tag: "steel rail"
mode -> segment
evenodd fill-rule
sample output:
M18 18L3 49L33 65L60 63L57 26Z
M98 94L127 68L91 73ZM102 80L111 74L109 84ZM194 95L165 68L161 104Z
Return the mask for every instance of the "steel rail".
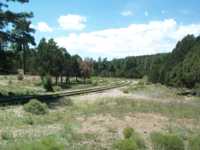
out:
M0 105L20 104L28 102L31 99L38 99L45 102L50 102L55 99L62 97L68 96L72 96L86 94L92 93L105 91L108 90L122 87L127 85L130 84L130 81L124 81L126 82L122 82L114 83L108 86L101 86L90 88L81 89L69 91L56 92L52 93L41 93L36 95L32 95L14 96L0 96Z

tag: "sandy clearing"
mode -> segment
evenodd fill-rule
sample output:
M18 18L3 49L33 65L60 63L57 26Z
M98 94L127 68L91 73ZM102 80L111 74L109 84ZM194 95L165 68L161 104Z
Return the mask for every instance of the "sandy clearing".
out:
M156 97L155 94L153 94L149 95L148 93L137 91L139 92L131 93L124 93L122 89L124 88L118 88L116 89L109 90L99 93L94 93L85 95L75 96L70 98L76 103L83 101L92 102L103 99L114 98L118 98L123 97L129 99L139 100L150 101L154 101L166 103L175 102L185 103L190 102L194 100L195 100L195 98L191 96L192 97L184 96L174 96L162 97L158 95Z
M81 126L82 126L79 132L82 133L90 133L97 134L100 141L106 145L107 142L112 140L115 139L115 141L123 137L122 133L124 128L128 127L132 127L136 132L140 133L145 140L148 147L148 149L153 149L152 148L149 137L150 133L156 131L164 131L168 123L168 118L165 117L158 114L148 113L130 113L126 115L125 114L124 118L117 118L110 115L109 114L105 115L96 115L92 117L88 117L82 118L80 117L76 119L81 122Z
M92 117L81 118L77 118L77 120L81 122L82 125L81 132L94 132L101 133L105 132L109 129L117 130L121 134L123 129L127 127L131 127L135 129L138 132L142 134L147 135L152 132L162 130L167 125L168 119L167 117L162 116L158 114L148 113L129 113L122 118L118 118L114 117L109 114L105 115L96 115Z

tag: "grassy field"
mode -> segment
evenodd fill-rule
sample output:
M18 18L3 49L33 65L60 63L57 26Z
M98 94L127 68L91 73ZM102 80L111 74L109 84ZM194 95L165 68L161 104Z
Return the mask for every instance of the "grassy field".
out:
M198 97L186 96L177 96L178 90L173 88L166 87L159 84L148 84L143 81L137 81L133 80L131 85L118 89L111 90L101 93L97 93L80 96L68 97L60 100L60 103L48 106L48 113L41 115L35 115L24 110L22 106L16 106L0 107L0 149L5 150L33 150L38 149L44 150L48 149L57 150L113 150L111 149L129 150L127 146L133 146L130 139L123 139L123 131L127 128L131 128L145 141L138 144L146 146L137 146L135 150L145 149L150 150L159 149L159 139L165 138L165 140L170 142L178 141L172 145L176 145L180 141L183 141L185 149L198 150L196 149L191 149L191 140L200 135L200 102ZM94 78L98 83L107 84L114 82L117 79L110 79ZM169 147L162 150L179 150L178 148L174 149ZM166 137L161 134L167 134Z

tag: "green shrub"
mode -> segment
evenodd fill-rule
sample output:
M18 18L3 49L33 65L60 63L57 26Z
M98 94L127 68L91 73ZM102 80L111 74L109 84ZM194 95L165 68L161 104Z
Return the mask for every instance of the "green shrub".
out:
M124 138L127 139L133 136L134 132L134 129L129 127L127 129L126 127L123 131Z
M30 116L28 116L24 118L23 121L25 124L32 125L34 124L34 121L32 117Z
M130 93L129 92L128 89L123 89L123 93L126 94Z
M151 134L151 138L153 145L153 149L156 150L184 150L184 143L182 139L176 135L172 134L167 134L157 133L153 133Z
M135 141L138 148L142 150L145 149L146 149L145 143L143 139L141 138L139 134L135 132L133 128L127 127L129 128L125 128L123 131L123 134L125 139L130 139L130 138L134 140Z
M119 141L115 144L114 145L114 149L121 150L139 150L139 148L138 148L136 143L133 139L129 138L130 139L124 139Z
M124 139L120 140L116 143L114 144L114 148L120 150L145 150L146 148L144 140L139 136L140 135L136 133L133 128L127 127L129 128L125 128L123 131Z
M53 90L53 88L51 76L47 75L43 78L42 82L44 89L48 92L52 92Z
M40 146L42 150L42 148L45 150L64 150L64 145L63 145L59 143L58 143L56 139L52 137L47 137L43 139L42 138L41 143L40 141L38 145L39 145L38 149L41 149L39 148Z
M92 82L93 87L94 86L98 86L98 82L96 81L94 82Z
M200 135L193 137L189 140L189 146L188 150L200 150Z
M33 114L40 115L46 114L48 111L48 107L45 103L41 103L41 102L35 99L34 99L30 101L24 105L24 110L27 112L29 112Z
M1 134L1 139L4 140L9 140L13 139L13 137L12 133L11 133L8 131L2 131Z
M73 124L66 123L68 124L65 124L63 133L63 137L69 141L69 142L73 142L74 139L74 141L78 138L80 138L80 135L75 132L74 133L74 128Z
M137 145L140 150L145 150L146 148L145 142L143 138L141 137L140 136L138 133L134 133L131 138L135 141Z
M64 145L60 143L58 143L56 139L54 137L48 136L50 137L46 137L38 141L34 141L28 142L29 141L19 142L14 143L11 145L7 146L7 149L10 150L64 150Z

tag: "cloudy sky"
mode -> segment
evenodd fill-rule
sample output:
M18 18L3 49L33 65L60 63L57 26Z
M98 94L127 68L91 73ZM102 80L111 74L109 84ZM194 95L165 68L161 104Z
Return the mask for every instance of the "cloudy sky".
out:
M107 57L109 59L135 55L133 56L166 52L171 51L175 46L177 41L181 40L185 35L189 34L200 35L200 7L199 9L200 1L198 0L160 0L30 0L30 4L19 5L14 4L9 8L19 11L34 11L34 16L32 25L36 30L36 40L37 42L43 37L55 39L59 46L65 47L71 54L78 54L84 57L91 57L95 58L102 57Z

